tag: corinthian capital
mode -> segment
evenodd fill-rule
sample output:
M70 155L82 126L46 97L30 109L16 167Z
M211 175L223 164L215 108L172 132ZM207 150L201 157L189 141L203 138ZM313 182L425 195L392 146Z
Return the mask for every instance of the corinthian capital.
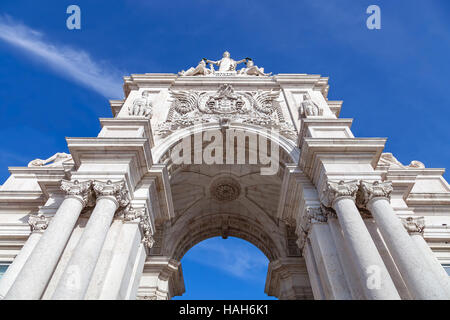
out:
M29 223L32 232L37 231L44 231L48 226L48 221L46 217L42 214L37 214L33 215L30 215L28 221L28 225Z
M414 234L418 234L423 235L424 230L425 226L425 222L424 217L409 217L405 218L401 218L402 223L405 228L410 235Z
M390 195L393 190L392 186L392 182L389 181L383 182L376 181L372 182L361 181L360 188L358 192L358 204L363 207L367 205L368 202L375 198L385 198L390 201Z
M75 197L83 202L83 206L86 206L91 198L92 198L91 181L85 181L81 182L78 180L71 181L67 180L63 180L62 179L60 188L69 196Z
M128 192L125 186L125 181L121 180L122 181L113 182L109 180L105 182L97 180L93 182L93 188L97 198L102 197L113 197L118 203L119 207L126 207L129 203L129 199Z
M340 198L351 198L355 201L358 188L358 180L346 181L341 180L340 182L334 181L328 181L324 187L321 194L321 200L322 204L326 207L332 207L334 202L335 201Z

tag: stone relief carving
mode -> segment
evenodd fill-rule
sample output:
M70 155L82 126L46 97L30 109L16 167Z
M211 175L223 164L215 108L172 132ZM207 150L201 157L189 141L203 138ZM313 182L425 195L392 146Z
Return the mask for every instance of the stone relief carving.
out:
M229 51L224 51L222 59L215 61L204 58L200 61L196 67L192 67L185 71L183 70L178 73L179 76L232 76L236 75L245 76L269 76L273 73L264 73L264 68L259 67L255 65L252 59L247 57L238 61L231 59ZM236 70L237 64L245 63L246 66L237 72ZM218 66L218 70L215 70L214 66ZM209 63L209 69L207 66Z
M359 189L357 195L357 202L359 206L364 207L366 206L368 202L374 198L379 197L385 198L390 200L390 195L393 190L392 186L392 182L388 181L382 182L377 181L371 182L361 181Z
M150 91L146 90L142 92L142 96L134 100L132 105L130 105L128 110L130 116L141 116L149 118L153 117L152 116L153 106L150 100L149 92Z
M285 121L279 106L276 101L280 93L280 90L262 91L262 90L247 92L235 92L231 84L224 84L215 92L204 92L177 90L170 90L173 100L165 122L161 123L158 127L157 132L159 135L166 136L178 129L187 127L196 124L217 122L218 123L225 123L229 126L230 122L247 123L280 130L280 134L295 141L297 134L293 126Z
M136 221L139 223L139 227L141 231L142 237L142 242L148 249L152 248L154 243L153 234L151 226L150 217L146 212L146 208L135 208L129 203L127 206L118 212L118 216L122 218L125 221Z
M425 227L425 222L424 217L408 217L406 218L401 218L402 223L403 225L410 235L414 234L418 234L423 235Z
M311 117L316 116L322 116L323 114L323 109L320 108L317 103L314 102L311 97L308 93L307 93L303 95L303 99L301 103L300 102L299 113L300 117L303 118Z
M315 223L320 223L327 222L327 215L323 212L321 207L307 207L305 213L302 217L300 221L300 232L299 237L297 241L299 248L303 249L309 232L312 224Z
M406 169L415 168L425 168L425 165L421 162L416 160L412 160L410 164L406 166L404 165L395 158L392 153L382 153L382 154L378 163L378 165L386 165L390 167L397 168L402 168Z
M71 154L63 153L57 153L45 160L39 159L32 160L32 161L28 163L28 167L43 167L41 166L50 167L54 167L61 166L65 162L71 161L73 159L72 158Z
M30 226L32 232L35 231L43 231L47 229L49 221L48 220L43 214L34 214L29 216L28 223Z

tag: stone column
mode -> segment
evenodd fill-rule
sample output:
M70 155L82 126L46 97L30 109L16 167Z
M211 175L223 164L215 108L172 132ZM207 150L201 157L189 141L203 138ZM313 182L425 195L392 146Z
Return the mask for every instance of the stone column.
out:
M55 289L52 299L59 300L63 299L74 300L79 300L83 299L87 289L98 259L110 226L116 210L121 206L126 206L129 202L124 180L112 183L109 179L107 182L93 181L93 188L97 196L96 204L83 233L62 276Z
M135 209L129 206L120 213L124 221L110 265L110 267L106 275L101 293L98 299L114 300L126 298L126 294L120 294L124 285L128 285L132 271L133 263L137 254L141 240L148 249L152 248L153 242L149 216L144 208Z
M323 291L326 299L333 300L350 300L352 297L346 281L330 229L327 222L327 219L320 207L308 207L305 214L300 221L302 230L308 234L310 241L312 250L317 268L321 281Z
M356 271L356 275L361 283L366 299L388 300L397 299L401 299L384 263L373 241L355 204L356 194L358 190L358 181L352 181L347 182L341 181L337 182L329 181L321 194L321 202L327 207L331 207L335 210L342 229L344 238L348 247L350 256L354 263Z
M44 215L40 214L41 215L30 215L28 222L31 229L31 233L28 238L24 245L21 249L18 255L14 258L13 263L9 266L7 270L0 280L0 299L3 299L8 291L11 287L36 245L40 239L44 231L48 226L48 221Z
M425 222L423 217L409 217L401 220L405 228L418 249L422 255L421 258L426 261L431 272L432 272L438 277L440 282L444 287L447 293L450 294L450 277L442 266L429 246L425 240L423 236L424 231L425 227Z
M35 247L18 275L16 280L4 298L13 300L28 299L36 300L40 299L50 279L74 227L81 211L89 202L91 191L91 181L80 182L76 180L72 182L70 181L62 180L60 188L68 194L51 220L48 227Z
M439 283L437 276L431 271L425 261L417 251L417 247L403 226L401 221L397 216L390 204L390 193L393 191L391 182L368 182L362 181L360 191L358 195L358 203L363 206L367 207L373 216L383 238L413 299L448 299L450 298L445 291L441 283Z
M350 291L352 295L352 300L360 300L364 299L364 293L361 287L359 280L355 275L354 267L351 260L349 258L348 250L344 239L342 233L336 213L330 208L321 207L325 213L330 230L337 250L337 254L340 262Z

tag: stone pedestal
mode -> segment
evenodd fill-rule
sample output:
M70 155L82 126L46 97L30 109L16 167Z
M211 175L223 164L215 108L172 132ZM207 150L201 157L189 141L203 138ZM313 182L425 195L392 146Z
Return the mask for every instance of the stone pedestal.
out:
M181 263L175 260L162 256L150 256L146 260L137 295L137 300L168 300L175 296L179 296L183 294L185 290Z

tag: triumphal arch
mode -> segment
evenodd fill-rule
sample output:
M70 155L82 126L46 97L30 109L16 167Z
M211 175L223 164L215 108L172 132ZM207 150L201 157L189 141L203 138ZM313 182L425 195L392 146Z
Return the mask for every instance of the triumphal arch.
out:
M0 188L0 261L7 269L0 281L0 297L8 299L169 299L185 291L180 260L188 250L201 241L216 236L241 238L257 246L269 259L265 292L280 299L450 299L450 282L444 266L450 263L450 187L442 176L444 170L427 168L418 160L404 166L390 153L383 153L386 138L356 138L351 131L352 119L339 118L342 102L328 100L328 78L317 75L267 73L250 58L235 60L226 51L219 60L202 59L197 65L175 74L134 74L124 78L125 100L110 100L112 118L100 118L102 130L94 138L67 138L69 153L57 153L50 158L32 160L27 167L9 167L11 175Z

